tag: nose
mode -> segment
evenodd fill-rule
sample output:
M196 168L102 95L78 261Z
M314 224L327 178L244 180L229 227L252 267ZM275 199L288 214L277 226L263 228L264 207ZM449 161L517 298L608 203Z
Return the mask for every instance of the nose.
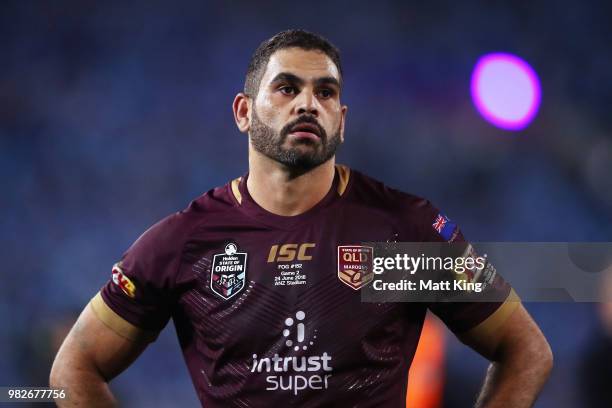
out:
M312 92L305 90L299 94L296 101L296 110L298 115L308 114L317 117L318 115L317 101Z

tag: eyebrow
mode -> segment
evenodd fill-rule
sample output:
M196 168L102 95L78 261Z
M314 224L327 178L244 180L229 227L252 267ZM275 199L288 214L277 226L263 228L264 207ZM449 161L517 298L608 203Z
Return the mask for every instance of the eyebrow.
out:
M299 85L303 85L305 82L303 79L293 74L286 72L281 72L272 79L271 83L283 82L283 81ZM329 76L324 77L320 77L315 80L315 86L328 85L333 85L339 88L341 87L339 82L336 78Z

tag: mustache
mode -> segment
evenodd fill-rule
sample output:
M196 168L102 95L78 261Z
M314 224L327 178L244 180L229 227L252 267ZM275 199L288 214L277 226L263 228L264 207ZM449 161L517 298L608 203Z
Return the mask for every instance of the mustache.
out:
M320 125L316 119L310 116L302 116L289 123L282 128L280 133L283 141L291 131L298 125L305 124L309 124L314 125L317 129L318 136L321 138L321 141L325 141L327 137L326 133L322 126Z

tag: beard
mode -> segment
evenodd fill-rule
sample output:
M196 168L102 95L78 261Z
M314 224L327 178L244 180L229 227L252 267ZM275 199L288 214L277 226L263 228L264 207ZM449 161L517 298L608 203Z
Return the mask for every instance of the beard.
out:
M335 133L329 137L326 132L312 116L304 115L286 125L278 132L261 122L254 108L252 118L252 124L249 133L251 143L255 150L293 170L302 173L314 169L334 156L341 142L339 125ZM289 135L296 125L306 123L317 125L319 141L303 139L288 147L284 146Z

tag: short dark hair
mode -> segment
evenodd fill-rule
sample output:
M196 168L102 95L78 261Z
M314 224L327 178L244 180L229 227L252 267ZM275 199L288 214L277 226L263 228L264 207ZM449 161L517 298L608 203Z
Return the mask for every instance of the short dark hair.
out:
M253 98L257 95L262 77L269 61L270 56L275 52L281 49L296 47L305 50L317 50L326 54L335 63L340 75L340 83L342 83L342 71L340 59L340 53L337 47L320 35L299 29L293 29L280 32L269 39L261 43L255 51L250 60L245 80L244 89L244 93L248 96Z

